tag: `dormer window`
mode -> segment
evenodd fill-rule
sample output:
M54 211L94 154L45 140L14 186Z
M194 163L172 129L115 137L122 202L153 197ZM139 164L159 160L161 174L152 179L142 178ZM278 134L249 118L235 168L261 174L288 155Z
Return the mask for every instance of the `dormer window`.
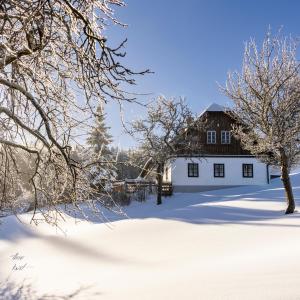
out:
M221 144L230 144L231 142L231 135L230 131L221 131Z
M216 144L216 131L207 131L207 144Z

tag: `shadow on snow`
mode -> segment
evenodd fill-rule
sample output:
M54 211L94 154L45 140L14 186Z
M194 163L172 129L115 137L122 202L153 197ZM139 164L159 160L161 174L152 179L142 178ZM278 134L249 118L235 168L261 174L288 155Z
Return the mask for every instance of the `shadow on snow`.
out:
M179 193L175 194L171 197L165 197L161 206L156 206L154 197L143 203L134 202L129 206L124 208L125 215L116 215L104 209L104 215L109 221L100 218L90 214L86 213L89 217L89 221L96 223L112 223L118 221L129 219L139 219L156 218L166 220L174 220L196 224L235 224L256 225L275 226L300 227L300 225L294 224L283 224L285 223L272 224L269 222L264 223L260 222L278 219L286 220L293 218L299 218L300 216L297 212L291 215L284 215L285 207L285 194L280 179L274 179L269 186L246 186L200 193ZM235 206L235 200L243 201L251 205L254 202L262 202L261 208L244 207ZM293 189L296 203L300 205L300 186L296 186L294 182ZM268 207L268 204L263 205L263 202L278 202L279 209L265 209L262 207ZM293 181L297 181L299 176L291 176ZM71 216L81 219L82 218L78 213L75 217L72 213Z

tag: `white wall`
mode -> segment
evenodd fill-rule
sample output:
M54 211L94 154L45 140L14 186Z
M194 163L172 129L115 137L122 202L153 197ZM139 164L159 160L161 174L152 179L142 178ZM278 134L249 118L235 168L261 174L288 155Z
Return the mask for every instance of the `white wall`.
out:
M201 158L177 158L171 162L171 167L168 168L170 173L168 177L174 186L189 186L230 185L263 185L268 184L266 164L262 163L255 158L251 157L205 157ZM188 177L188 163L199 163L199 177ZM225 164L225 178L214 177L214 163ZM243 178L242 165L244 163L253 164L253 178Z
M163 182L171 182L172 174L172 164L171 162L167 162L165 165L164 173L163 178Z
M269 170L270 168L270 174L273 175L281 175L281 171L280 167L272 166L270 166Z

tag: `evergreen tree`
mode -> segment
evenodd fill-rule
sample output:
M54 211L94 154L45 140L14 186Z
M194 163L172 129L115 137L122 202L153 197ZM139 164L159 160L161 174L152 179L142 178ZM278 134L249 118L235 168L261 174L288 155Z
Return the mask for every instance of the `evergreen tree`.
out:
M96 156L98 163L93 165L90 170L90 177L92 185L97 187L99 191L100 190L107 190L111 188L112 181L116 179L117 175L115 165L112 161L113 159L113 155L109 148L109 146L112 141L112 136L107 131L111 128L105 125L105 115L101 106L98 106L96 112L96 123L87 140L87 143L89 146L88 152L86 154L86 158L89 159L89 156Z
M105 125L105 115L101 106L98 106L97 110L96 111L96 123L87 140L88 145L89 145L98 156L105 157L107 158L111 153L110 148L109 150L109 145L112 141L112 136L107 131L111 128Z

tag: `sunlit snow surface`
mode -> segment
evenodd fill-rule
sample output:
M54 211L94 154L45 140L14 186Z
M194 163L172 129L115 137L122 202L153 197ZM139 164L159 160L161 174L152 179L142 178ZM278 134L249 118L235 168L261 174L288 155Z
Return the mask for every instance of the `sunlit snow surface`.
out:
M275 179L269 186L259 187L245 187L192 194L179 194L163 199L163 206L156 206L153 198L145 203L135 203L124 209L128 217L104 213L110 222L105 223L92 216L89 222L78 219L79 223L69 214L65 215L67 221L60 224L65 233L44 224L37 227L22 224L14 217L2 218L0 228L0 299L35 299L39 296L68 296L72 299L252 299L300 299L300 214L284 215L285 203L284 192L279 179ZM295 197L300 209L300 174L295 171L292 177ZM25 221L30 219L30 215L22 215L21 220ZM16 292L17 287L23 287L20 291Z

